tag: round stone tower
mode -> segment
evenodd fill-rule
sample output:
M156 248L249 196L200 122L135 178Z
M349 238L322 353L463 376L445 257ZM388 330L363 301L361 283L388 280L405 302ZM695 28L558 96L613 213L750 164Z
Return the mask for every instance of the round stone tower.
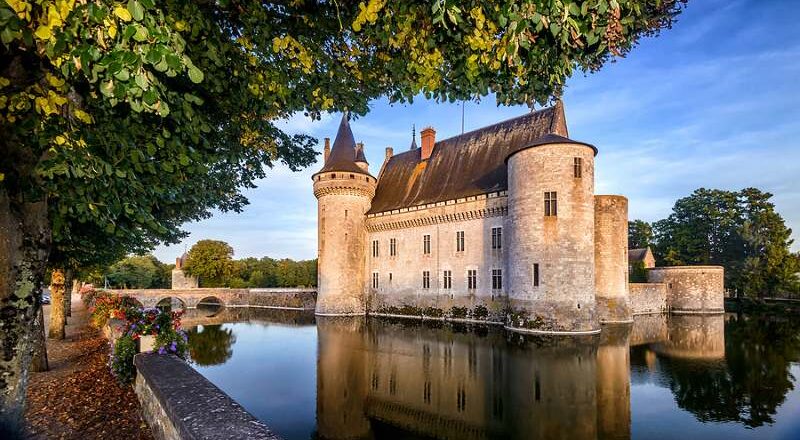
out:
M595 200L595 220L594 224L595 244L595 283L597 312L600 322L617 323L633 322L633 318L628 287L628 203L627 197L616 195L596 195Z
M318 293L316 307L316 315L364 315L366 310L366 262L367 234L365 224L365 213L369 210L378 181L368 172L368 166L362 152L358 153L346 113L341 121L335 141L322 169L312 177L314 194L318 201Z
M556 134L548 134L530 145L510 152L507 159L508 173L509 274L509 303L512 311L507 324L510 330L549 333L598 333L599 326L595 311L594 250L594 157L597 150L591 145L574 141Z

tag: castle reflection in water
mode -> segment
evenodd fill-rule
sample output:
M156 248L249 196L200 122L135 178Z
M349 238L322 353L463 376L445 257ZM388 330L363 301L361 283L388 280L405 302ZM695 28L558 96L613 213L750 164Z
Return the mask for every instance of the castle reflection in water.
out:
M316 414L314 438L336 439L403 438L468 439L539 439L562 438L589 439L632 438L631 383L652 383L671 390L680 409L691 412L699 421L723 421L753 427L769 424L788 390L792 389L789 362L798 360L797 336L781 364L768 366L771 383L748 377L764 367L743 365L749 357L766 355L734 334L726 342L726 320L729 335L742 325L753 325L743 317L716 315L653 315L637 317L633 325L606 327L600 335L575 337L536 337L513 334L491 327L402 320L321 317L293 312L228 309L213 317L186 316L186 326L201 325L190 332L192 355L200 365L223 364L236 348L234 333L212 324L242 321L316 327ZM773 397L757 396L762 386L769 386ZM257 415L270 425L269 416Z

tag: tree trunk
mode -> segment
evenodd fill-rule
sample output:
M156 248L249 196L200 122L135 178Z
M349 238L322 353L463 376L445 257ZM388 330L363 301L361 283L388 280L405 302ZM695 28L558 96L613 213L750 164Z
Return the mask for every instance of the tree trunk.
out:
M66 282L65 271L59 268L52 271L50 288L51 294L49 338L54 339L61 340L65 338L65 330L66 318L64 310L65 302L64 298Z
M39 307L38 317L33 322L34 327L33 330L33 346L31 366L31 372L43 372L49 370L49 365L46 348L45 326L43 308Z
M34 338L33 324L41 308L41 290L50 244L50 234L46 201L24 202L21 196L9 194L4 182L0 182L0 438L14 438L21 432L28 376Z

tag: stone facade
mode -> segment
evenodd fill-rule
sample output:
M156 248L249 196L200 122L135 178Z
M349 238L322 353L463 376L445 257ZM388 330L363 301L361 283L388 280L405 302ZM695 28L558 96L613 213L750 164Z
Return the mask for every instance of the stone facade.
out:
M667 286L662 283L629 283L629 292L631 308L634 315L666 313L668 311L667 304Z
M412 140L410 150L395 155L389 147L377 178L371 176L362 145L356 143L345 114L332 147L326 138L324 167L311 178L318 202L318 288L317 315L385 314L440 319L462 319L503 323L510 329L519 332L580 334L600 332L600 323L630 322L635 311L628 291L627 200L624 196L595 196L594 163L596 147L569 139L562 103L557 105L437 142L433 128L425 128L420 150ZM657 298L638 298L642 312L663 310Z
M596 195L595 200L595 283L597 307L597 312L601 322L615 323L632 322L633 316L628 288L628 199L622 196L612 195Z
M666 284L668 307L672 313L724 313L724 269L720 266L677 266L675 267L665 267L648 269L648 281L652 283L661 283Z
M370 215L367 220L368 238L368 278L370 311L389 314L396 308L411 305L423 310L430 308L428 315L449 313L454 307L471 310L480 305L485 306L493 320L502 320L505 312L505 285L493 290L492 270L501 270L501 277L507 270L504 246L492 248L492 228L500 228L501 234L506 231L507 196L503 192L467 198L383 215ZM468 271L475 271L475 286L471 289L468 281ZM463 250L459 250L458 239L460 231L464 233ZM423 272L429 273L429 284L423 285ZM425 236L429 237L429 253L425 252ZM445 286L445 271L449 272L450 282ZM377 285L372 283L377 275ZM376 246L377 254L372 250Z
M198 277L187 275L183 269L188 255L185 252L182 256L176 259L175 267L172 271L171 286L172 289L190 289L199 287L199 281Z

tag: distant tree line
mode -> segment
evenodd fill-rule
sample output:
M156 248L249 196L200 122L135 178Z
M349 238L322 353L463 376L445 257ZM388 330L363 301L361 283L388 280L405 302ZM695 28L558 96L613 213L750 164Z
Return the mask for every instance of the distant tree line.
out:
M201 240L190 249L184 269L188 275L198 276L201 287L258 288L279 287L316 287L317 275L317 260L274 259L269 257L234 260L232 247L223 241L209 240ZM171 287L171 273L175 265L162 263L152 255L125 257L94 276L93 280L101 284L107 280L111 288L128 288L135 289Z
M677 200L669 217L650 224L641 220L629 221L629 247L634 248L651 247L658 266L695 265L720 265L724 267L726 287L741 295L757 298L775 296L800 294L800 254L791 252L791 232L770 200L773 195L754 188L746 188L740 191L730 191L700 188L687 197Z

